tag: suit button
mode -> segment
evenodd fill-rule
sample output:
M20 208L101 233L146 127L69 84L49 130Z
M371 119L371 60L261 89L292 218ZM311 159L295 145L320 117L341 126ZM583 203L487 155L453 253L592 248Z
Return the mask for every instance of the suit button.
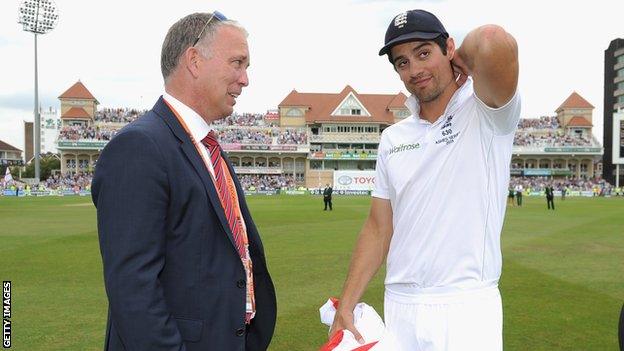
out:
M243 279L237 281L237 287L240 288L244 288L246 285L246 281Z
M240 328L236 330L236 336L242 337L245 333L245 328Z

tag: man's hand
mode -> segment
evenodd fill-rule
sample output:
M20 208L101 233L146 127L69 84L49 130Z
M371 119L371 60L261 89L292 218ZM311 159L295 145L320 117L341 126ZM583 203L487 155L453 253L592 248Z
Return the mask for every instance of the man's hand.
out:
M353 322L354 321L354 317L352 312L346 312L338 310L337 309L332 326L329 333L329 339L331 339L337 331L345 329L348 330L353 334L355 338L360 344L364 344L364 340L360 333L356 329Z
M462 58L459 53L456 53L451 61L452 69L453 67L454 76L458 85L459 86L463 85L466 81L469 75L470 75L468 66L467 65Z

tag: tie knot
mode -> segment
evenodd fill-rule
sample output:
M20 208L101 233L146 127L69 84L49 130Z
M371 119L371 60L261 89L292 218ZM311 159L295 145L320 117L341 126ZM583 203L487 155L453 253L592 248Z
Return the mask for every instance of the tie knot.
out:
M214 130L211 130L202 141L204 144L208 146L213 148L219 146L219 145L216 134L215 134Z

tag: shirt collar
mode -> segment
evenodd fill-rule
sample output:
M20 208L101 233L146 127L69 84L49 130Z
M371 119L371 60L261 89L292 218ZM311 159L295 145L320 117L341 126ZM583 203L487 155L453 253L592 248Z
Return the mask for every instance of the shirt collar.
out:
M471 77L468 77L465 83L455 91L448 104L445 110L444 115L449 113L453 113L472 95L473 91L473 81ZM414 118L421 123L425 123L429 124L430 123L420 118L420 105L418 100L415 95L411 94L405 102L405 105L409 110Z
M200 142L203 140L212 129L198 113L177 99L166 92L163 92L163 97L176 111L180 117L181 117L188 128L191 135L195 141Z

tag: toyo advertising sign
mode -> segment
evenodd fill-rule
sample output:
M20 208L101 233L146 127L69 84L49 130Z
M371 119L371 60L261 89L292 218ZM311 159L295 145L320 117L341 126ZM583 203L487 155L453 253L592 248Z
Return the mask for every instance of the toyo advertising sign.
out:
M359 190L366 191L373 190L375 181L375 171L334 171L333 178L333 190Z

